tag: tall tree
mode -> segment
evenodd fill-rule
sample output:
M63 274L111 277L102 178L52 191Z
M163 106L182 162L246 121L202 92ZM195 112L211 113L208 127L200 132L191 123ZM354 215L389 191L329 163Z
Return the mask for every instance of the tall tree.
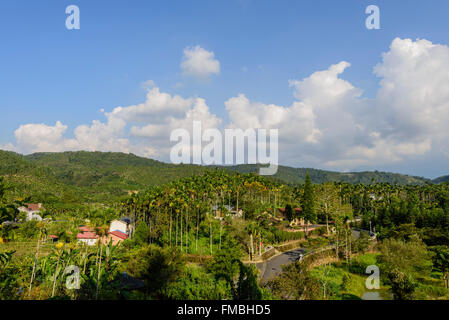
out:
M308 223L316 221L315 205L314 202L313 185L309 174L307 172L305 181L303 197L302 202L302 209L301 216L304 220L304 222L306 226L306 238L308 234Z
M432 259L434 267L442 272L444 286L449 289L449 251L447 247L448 246L437 246L433 248L432 247L433 254Z
M294 214L292 206L289 204L287 204L285 208L285 213L286 217L290 223L294 218Z
M326 222L326 226L327 234L330 234L329 225L329 218L332 218L332 215L339 210L340 202L340 198L338 194L338 190L333 183L325 183L320 186L319 191L318 206L320 207L320 211L325 214Z

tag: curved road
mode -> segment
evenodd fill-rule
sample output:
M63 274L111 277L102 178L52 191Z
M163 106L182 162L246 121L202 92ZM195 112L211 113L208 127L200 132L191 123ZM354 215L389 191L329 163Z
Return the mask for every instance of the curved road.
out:
M287 251L278 255L267 261L258 263L256 265L259 270L260 270L261 274L261 280L266 281L278 275L282 272L281 266L287 264L294 262L298 258L300 254L305 254L305 250L300 248L288 251ZM367 232L372 236L375 234L372 234L368 231L354 228L352 231L354 239L359 238L361 232Z
M268 261L256 264L262 274L261 278L264 282L278 275L282 270L281 266L287 264L294 262L301 254L305 254L305 249L295 249L293 250L284 252Z

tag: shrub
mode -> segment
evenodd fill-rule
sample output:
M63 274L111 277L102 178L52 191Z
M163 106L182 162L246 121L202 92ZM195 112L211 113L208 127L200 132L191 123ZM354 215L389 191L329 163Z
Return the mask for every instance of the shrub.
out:
M277 229L273 231L273 232L275 243L280 243L288 241L304 239L304 232L289 232L281 230L277 230Z
M371 265L376 265L377 261L376 258L376 254L366 254L357 257L353 259L349 269L350 272L358 274L365 275L366 268Z
M322 236L326 234L327 232L327 228L324 226L320 227L319 227L315 229L310 232L310 235L315 235Z

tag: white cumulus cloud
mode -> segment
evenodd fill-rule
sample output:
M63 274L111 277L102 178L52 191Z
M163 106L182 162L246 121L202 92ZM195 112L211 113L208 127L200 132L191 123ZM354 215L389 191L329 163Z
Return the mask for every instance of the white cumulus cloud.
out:
M197 77L200 78L206 78L213 74L220 74L220 63L215 57L214 53L206 50L199 46L194 47L188 47L184 49L184 53L183 60L181 64L181 68L184 75Z
M395 38L372 72L379 77L380 87L374 99L365 98L362 90L343 78L345 70L351 66L349 62L341 61L323 70L316 71L306 78L288 81L296 101L287 106L253 101L243 92L224 101L224 106L230 121L225 123L211 111L204 98L198 97L183 97L161 91L152 80L144 84L148 91L145 100L139 104L116 108L104 113L105 119L74 127L72 139L67 137L68 128L59 121L55 125L39 124L24 124L15 131L16 144L0 145L1 149L13 150L26 153L40 151L91 150L131 152L140 155L166 160L170 151L170 132L181 127L191 133L193 121L201 121L203 128L279 129L279 163L296 166L309 166L340 170L356 169L361 167L374 169L380 166L405 163L426 157L427 161L440 160L449 157L449 73L449 47L422 39L415 40ZM198 46L185 49L182 67L185 74L201 77L219 73L220 65L212 53Z

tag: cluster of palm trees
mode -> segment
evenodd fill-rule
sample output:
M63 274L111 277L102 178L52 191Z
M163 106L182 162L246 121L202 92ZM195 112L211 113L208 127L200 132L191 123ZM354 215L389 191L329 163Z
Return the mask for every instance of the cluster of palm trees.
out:
M221 170L215 170L201 175L182 179L163 186L154 187L142 194L134 194L120 204L122 215L128 215L135 221L143 221L148 224L150 231L150 242L160 241L164 235L165 245L180 247L182 251L187 252L193 247L197 253L200 225L206 220L209 224L209 235L212 254L212 225L213 221L212 210L213 206L223 213L225 205L234 207L237 212L248 202L256 201L271 207L277 207L281 201L282 194L286 192L285 186L253 174L239 174L227 173ZM221 235L224 221L219 228L221 244Z

